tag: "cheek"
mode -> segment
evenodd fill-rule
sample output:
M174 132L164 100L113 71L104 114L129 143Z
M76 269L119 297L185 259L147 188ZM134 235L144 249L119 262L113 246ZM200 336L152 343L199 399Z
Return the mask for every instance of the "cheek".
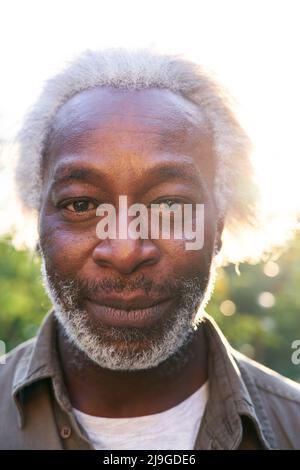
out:
M172 240L159 242L161 243L160 250L164 255L171 272L177 277L178 276L191 277L201 275L205 275L208 273L212 257L212 250L207 251L205 248L198 250L186 250L184 243Z
M155 240L155 241L168 264L175 275L185 276L206 275L208 274L214 251L216 231L216 221L215 214L207 209L204 213L204 226L201 227L202 233L198 235L198 241L203 240L203 247L199 249L187 249L190 242L189 240Z
M71 228L66 224L56 220L53 216L44 216L41 214L39 226L39 231L40 243L46 262L47 266L56 271L65 275L75 274L81 270L86 261L90 256L95 244L95 228L88 228L84 230Z

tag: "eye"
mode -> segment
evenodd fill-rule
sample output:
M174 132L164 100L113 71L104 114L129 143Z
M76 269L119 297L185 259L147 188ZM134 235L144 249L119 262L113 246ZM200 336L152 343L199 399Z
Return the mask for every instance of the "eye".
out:
M176 203L176 201L171 199L165 199L165 200L160 202L159 205L163 207L168 206L166 207L171 207L172 205Z
M84 199L76 199L78 200L69 201L62 204L61 203L61 208L70 212L72 212L76 214L83 214L89 211L95 210L97 206L98 205L94 202L90 200Z
M159 209L159 210L164 211L162 210L167 210L169 211L173 205L175 205L174 209L176 210L180 210L179 209L183 203L183 202L176 199L167 198L159 202L158 201Z

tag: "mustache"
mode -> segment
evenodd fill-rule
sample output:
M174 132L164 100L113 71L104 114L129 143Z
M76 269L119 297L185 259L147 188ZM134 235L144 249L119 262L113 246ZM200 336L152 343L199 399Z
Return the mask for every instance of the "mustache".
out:
M49 270L48 276L51 283L57 291L61 291L62 296L65 291L75 294L78 298L87 297L91 294L133 292L140 290L147 295L151 293L161 295L180 296L183 294L188 295L189 293L194 294L201 291L205 286L207 281L203 276L195 276L191 278L186 278L180 277L168 279L157 282L143 274L137 275L134 279L112 278L105 278L100 280L92 279L87 279L77 276L63 278L55 272Z
M138 290L142 290L147 294L154 291L159 293L163 292L163 286L160 284L156 284L152 279L148 278L144 275L140 275L133 279L111 278L105 278L101 280L78 279L78 283L80 284L80 288L85 291L85 293L93 292L102 293L109 293L114 292L118 293L123 292L133 292Z

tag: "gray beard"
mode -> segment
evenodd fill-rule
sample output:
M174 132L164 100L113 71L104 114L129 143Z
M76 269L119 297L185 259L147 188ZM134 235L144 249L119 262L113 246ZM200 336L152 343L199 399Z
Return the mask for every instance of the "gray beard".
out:
M215 277L213 267L211 267L209 275L205 282L197 277L187 280L178 280L178 289L180 286L181 296L178 305L170 315L161 319L153 326L141 328L108 326L99 321L93 322L86 311L78 306L79 291L77 283L73 280L67 280L55 279L47 273L44 257L42 257L42 277L47 293L53 304L56 318L61 326L68 341L81 351L92 361L102 368L123 371L132 371L153 368L170 358L173 358L173 366L179 369L186 363L188 346L194 337L199 325L203 318L203 310L211 295Z

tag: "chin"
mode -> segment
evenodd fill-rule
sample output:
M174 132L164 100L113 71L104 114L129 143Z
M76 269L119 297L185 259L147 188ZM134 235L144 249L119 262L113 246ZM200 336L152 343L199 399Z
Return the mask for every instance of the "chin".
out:
M160 320L154 325L141 328L133 327L120 327L104 325L100 320L92 320L86 311L77 310L68 315L60 309L55 309L55 314L64 331L67 338L75 347L79 349L92 361L100 367L115 370L141 370L156 367L178 352L184 344L190 341L195 333L195 329L192 324L190 312L178 311L172 318L168 317L166 322Z

